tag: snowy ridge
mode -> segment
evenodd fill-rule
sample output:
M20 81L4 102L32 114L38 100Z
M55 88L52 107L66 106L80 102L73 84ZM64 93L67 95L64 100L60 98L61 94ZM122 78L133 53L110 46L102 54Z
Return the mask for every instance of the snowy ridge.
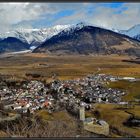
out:
M83 27L90 26L96 27L108 30L111 30L102 26L100 26L93 24L85 22L81 22L77 24L73 24L67 28L65 28L62 32L61 31L59 35L66 34L68 35L73 33L75 30L79 30L83 28Z
M8 37L15 37L21 40L22 41L27 43L31 45L32 46L37 46L44 42L45 40L49 39L55 35L56 35L62 31L64 31L61 33L67 32L68 34L73 32L74 30L78 30L84 27L85 26L91 26L103 28L106 29L103 27L92 24L84 22L81 22L77 24L59 25L57 25L52 27L39 29L18 29L14 31L7 32L2 34L1 32L0 35L0 39L4 39Z
M66 28L70 27L70 25L56 25L56 26L48 28L38 29L19 29L14 31L8 32L1 34L0 33L0 38L3 39L9 37L15 37L19 39L24 42L29 43L27 44L37 43L35 42L40 43L41 43L47 39L48 39L57 34Z
M15 37L26 43L30 44L31 48L32 46L31 50L37 46L38 46L46 40L49 39L54 36L60 33L60 35L65 34L71 34L76 30L82 29L83 27L87 26L91 26L100 28L110 30L117 33L124 34L128 36L132 37L138 40L140 40L140 24L134 26L128 30L120 30L112 28L113 29L109 29L102 26L100 26L93 24L85 22L81 22L77 24L60 25L56 25L52 27L46 28L36 29L38 28L30 29L19 29L3 33L0 33L0 40L4 39L8 37Z
M111 30L117 33L129 36L130 37L136 39L140 41L140 24L138 24L134 26L127 30L120 30L112 28Z
M127 30L121 30L119 33L127 35L127 36L135 38L136 36L140 35L140 24L138 24L134 26Z

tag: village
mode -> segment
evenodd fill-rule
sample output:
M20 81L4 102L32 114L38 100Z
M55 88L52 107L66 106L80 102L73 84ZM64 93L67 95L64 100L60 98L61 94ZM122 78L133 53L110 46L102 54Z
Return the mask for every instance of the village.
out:
M88 75L87 77L79 79L73 80L69 80L61 81L56 79L52 82L50 84L46 85L42 82L36 80L23 83L20 87L16 88L12 87L8 88L5 83L5 85L1 86L0 93L0 99L4 104L4 108L7 109L11 109L15 110L20 113L26 113L28 109L29 109L31 113L33 113L37 110L44 108L49 109L47 110L51 112L57 110L60 105L66 106L65 107L69 106L69 107L73 105L74 109L77 106L84 106L86 110L92 107L91 104L96 103L114 103L118 104L122 103L121 97L125 95L126 93L117 89L106 88L103 84L108 84L109 81L113 81L118 80L120 79L117 77L112 76L103 74L99 74L95 75Z
M39 110L45 109L49 113L58 112L63 110L67 110L71 115L73 115L83 122L84 126L84 129L90 132L93 132L97 134L102 134L107 136L109 133L109 126L107 122L103 120L98 120L95 118L85 118L85 112L94 109L94 104L116 104L127 105L130 103L122 101L122 96L126 95L126 92L118 89L110 88L106 86L110 82L114 82L120 80L128 80L131 82L138 80L132 77L120 77L103 74L92 74L85 77L72 80L60 80L57 78L53 78L53 82L47 83L37 80L31 80L22 82L16 86L10 85L4 81L1 80L0 85L0 102L4 105L4 110L17 112L15 117L26 116L28 113L33 115ZM0 122L6 120L12 120L16 118L14 117L7 117L2 118L1 116Z

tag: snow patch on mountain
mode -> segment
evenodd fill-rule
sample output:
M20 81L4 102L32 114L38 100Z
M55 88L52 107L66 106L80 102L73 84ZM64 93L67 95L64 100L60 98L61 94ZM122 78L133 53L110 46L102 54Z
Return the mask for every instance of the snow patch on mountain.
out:
M75 30L79 30L83 28L83 27L90 26L96 27L108 30L111 30L102 26L100 26L86 22L80 22L76 24L71 24L71 27L70 25L67 29L66 27L62 32L61 31L59 35L66 34L68 35L73 33Z

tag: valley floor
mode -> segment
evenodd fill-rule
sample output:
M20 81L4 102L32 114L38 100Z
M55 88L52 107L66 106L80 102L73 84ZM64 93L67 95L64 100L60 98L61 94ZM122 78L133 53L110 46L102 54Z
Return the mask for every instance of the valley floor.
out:
M124 76L129 76L140 77L140 65L138 64L127 62L123 62L123 60L127 60L131 59L127 56L108 55L104 56L100 55L93 56L75 55L68 55L60 56L44 54L38 54L29 53L25 54L7 55L1 56L0 61L0 73L2 74L6 74L11 75L11 74L20 79L24 78L28 78L26 76L27 73L35 73L40 74L42 79L49 80L54 73L58 76L58 78L62 80L65 79L73 79L85 76L88 74L91 74L99 72L100 73L104 73L113 75Z
M61 80L72 79L83 77L89 74L102 73L119 76L124 76L135 77L140 78L140 66L139 64L123 61L124 60L130 60L131 58L127 56L107 55L109 56L95 55L97 56L71 55L67 56L67 55L62 56L58 56L45 54L40 54L26 53L28 54L5 55L0 57L0 74L10 76L10 79L23 80L32 79L36 79L33 74L37 74L39 80L44 80L48 82L52 80L52 75L53 77L55 73L56 78ZM139 132L139 128L123 126L123 121L126 121L130 115L128 112L133 113L135 116L140 117L140 111L139 105L136 105L132 108L120 108L113 104L97 104L96 107L101 114L100 118L106 120L110 124L112 132L111 137L125 137L125 132L134 136L140 136ZM117 88L125 90L128 94L122 99L125 101L133 101L135 105L135 100L140 100L140 82L133 82L135 83L128 82L121 81L117 82L114 82L107 85L112 88ZM87 116L94 116L91 112L87 112Z

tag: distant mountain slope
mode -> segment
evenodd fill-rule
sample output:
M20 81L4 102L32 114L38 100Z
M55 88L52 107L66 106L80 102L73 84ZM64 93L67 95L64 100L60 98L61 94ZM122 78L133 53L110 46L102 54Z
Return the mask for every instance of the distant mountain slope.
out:
M82 25L82 26L63 30L63 31L49 39L50 40L47 40L42 44L36 48L33 52L45 52L58 53L62 53L75 54L73 53L80 54L89 54L93 53L106 54L111 54L115 53L119 54L124 53L130 53L129 51L130 47L132 49L136 49L136 48L140 49L140 42L127 36L119 34L110 30L105 29L98 27L90 26L86 26Z
M140 24L138 24L134 26L127 30L122 30L118 32L122 34L123 34L136 39L139 40L140 40Z
M70 26L71 25L57 25L49 28L37 29L17 29L17 30L4 33L1 33L0 36L1 39L4 39L8 37L13 37L17 38L26 43L30 44L30 46L37 46L41 44L41 43L47 39L48 39L57 34L61 31Z
M134 37L134 38L140 41L140 34L139 34L135 36Z
M0 53L10 52L14 52L21 51L29 49L29 45L28 44L23 42L16 38L13 37L9 37L0 41Z

